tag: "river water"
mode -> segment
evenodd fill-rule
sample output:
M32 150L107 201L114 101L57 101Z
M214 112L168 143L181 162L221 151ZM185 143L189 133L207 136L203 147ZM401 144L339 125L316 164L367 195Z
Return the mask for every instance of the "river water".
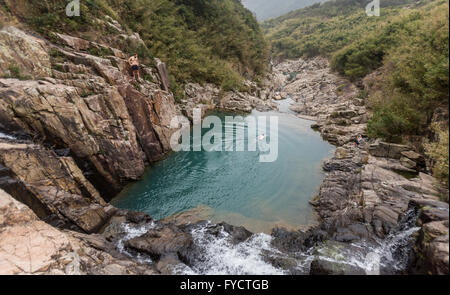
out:
M8 135L4 133L0 132L0 139L7 139L12 140L16 138L10 135Z
M167 158L149 168L143 179L127 187L112 203L118 207L147 213L155 219L162 219L181 212L192 210L201 218L217 222L224 221L233 225L243 226L253 232L262 232L269 233L273 227L278 226L294 229L313 224L315 219L309 202L317 191L325 175L320 168L323 160L332 156L334 147L321 139L320 134L310 128L312 122L298 118L288 112L287 101L280 103L280 111L285 109L286 113L278 112L254 112L246 117L241 123L232 125L234 135L244 128L246 148L250 140L259 141L248 134L248 121L253 118L264 116L274 116L278 118L278 135L269 134L270 119L267 119L267 129L265 142L278 139L278 160L268 163L260 162L260 155L265 153L261 150L237 152L210 152L204 151L174 152ZM220 118L223 124L222 133L226 132L225 117L231 114L212 113ZM223 146L231 144L223 135ZM239 139L234 138L232 143L236 144ZM203 136L209 129L202 129Z
M311 262L317 258L362 269L368 274L394 274L403 273L407 267L411 250L412 236L419 228L414 227L416 218L415 213L407 214L400 227L383 240L362 241L351 244L347 247L327 248L327 244L320 244L304 252L290 254L281 252L272 245L271 229L279 225L293 230L316 223L309 201L317 191L325 176L321 168L322 161L332 156L335 148L321 139L320 135L310 128L312 122L295 117L289 110L290 99L279 102L279 112L262 113L255 111L240 124L232 125L233 130L228 132L235 134L241 129L248 130L248 119L260 116L276 116L278 120L278 135L266 133L268 141L278 138L278 160L268 163L259 162L261 150L242 152L210 152L204 151L174 152L169 157L149 168L142 180L128 186L112 203L118 207L147 213L155 219L171 218L179 214L209 220L210 224L197 224L191 231L193 242L202 254L200 261L192 261L190 267L180 263L171 270L174 274L252 274L256 275L279 274L309 274ZM209 234L209 226L222 220L232 225L243 226L256 233L243 243L235 244L229 240L229 234L222 230L216 235ZM118 244L119 251L131 256L123 246L125 241L145 233L154 224L133 228L124 228L127 233ZM274 259L294 263L290 270L270 262ZM226 130L225 117L231 114L213 113L223 124L222 132ZM225 135L221 145L235 144L239 139L227 141ZM136 257L144 263L153 263L148 257ZM246 147L249 142L257 139L247 136L243 139ZM328 256L331 248L334 255ZM202 135L209 130L203 129Z

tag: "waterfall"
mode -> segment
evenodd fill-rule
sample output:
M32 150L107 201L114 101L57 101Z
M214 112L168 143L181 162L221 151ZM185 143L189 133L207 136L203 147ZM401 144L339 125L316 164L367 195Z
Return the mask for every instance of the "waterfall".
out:
M228 240L229 234L222 229L217 236L212 236L206 233L208 226L202 226L191 231L194 242L199 248L203 255L189 270L185 271L186 275L190 273L212 275L223 275L227 274L240 275L246 275L250 274L257 275L280 275L286 272L273 266L264 259L263 253L274 253L279 254L279 252L270 245L272 237L262 233L254 235L244 242L234 245Z
M350 243L348 248L342 249L338 255L338 260L325 257L324 259L331 261L348 264L363 269L367 275L392 274L401 274L406 272L408 268L411 253L414 240L413 236L420 228L415 226L417 218L417 210L411 207L405 214L400 222L399 227L383 239L377 239L374 241L362 241Z
M373 270L373 265L378 264L376 260L379 259L379 267L376 266L381 273L394 274L402 273L407 271L409 261L414 240L413 236L420 228L416 226L418 214L417 210L414 208L410 208L405 214L400 223L399 228L388 235L384 240L378 241L378 246L368 249L373 252L372 256L375 260L366 259L368 268L365 270Z
M0 132L0 139L5 139L12 140L16 139L16 138L10 135L8 135L4 133Z
M255 234L245 241L237 244L231 243L230 234L221 228L217 234L210 234L212 223L197 225L190 230L195 248L191 265L179 264L172 269L175 274L238 275L263 275L308 274L311 262L316 258L348 265L359 268L368 275L391 274L401 274L407 271L413 240L413 235L420 229L415 226L417 215L416 210L410 208L405 215L401 222L399 227L385 238L374 241L362 241L348 244L347 247L340 248L332 257L326 254L326 247L319 245L300 253L283 253L272 246L272 236L263 233ZM127 251L124 245L126 241L144 234L153 227L154 222L147 225L135 227L126 224L122 226L125 234L117 243L118 250L126 255L135 257L142 263L154 263L151 259L145 256ZM289 260L290 268L282 267L276 262Z

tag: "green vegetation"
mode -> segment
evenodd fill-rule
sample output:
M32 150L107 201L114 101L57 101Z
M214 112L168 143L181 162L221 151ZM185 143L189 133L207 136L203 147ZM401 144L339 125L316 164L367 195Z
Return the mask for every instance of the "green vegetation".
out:
M101 57L113 56L114 54L111 49L104 47L92 47L88 49L89 54Z
M389 0L381 1L382 8L380 17L368 17L365 12L365 7L368 2L367 0L339 0L322 3L322 5L318 3L308 7L298 10L292 12L276 19L265 22L263 26L267 37L271 42L274 57L283 58L311 57L319 55L330 56L338 50L352 43L365 37L368 32L377 32L386 19L399 14L402 8L395 5L414 1L408 0Z
M187 81L215 83L228 90L242 87L242 74L248 78L260 75L265 71L265 61L267 57L267 47L259 27L251 13L242 7L238 0L212 0L208 1L192 0L178 0L174 1L162 0L141 0L119 5L114 8L124 10L121 14L126 16L123 21L134 31L138 32L153 55L159 57L168 62L170 72L173 73L173 85L181 84Z
M114 40L116 46L128 53L138 53L144 63L151 64L154 57L158 57L167 63L171 77L172 90L176 95L181 95L182 84L189 81L203 83L207 82L222 86L225 90L242 89L243 78L256 78L265 72L268 55L267 45L259 26L251 12L244 8L239 0L81 0L81 16L68 18L65 14L66 1L54 0L32 1L21 1L30 7L18 10L30 12L21 17L41 33L49 35L53 30L93 40L105 42ZM118 21L129 33L138 32L145 44L121 39L113 28L98 20L105 20L107 15ZM106 52L94 52L102 55Z
M436 142L425 144L426 153L435 163L433 171L435 177L439 179L443 182L448 186L449 184L449 131L447 126L446 130L441 129L438 124L434 124L433 127L434 131L438 134L439 140Z
M13 64L10 64L9 69L8 67L9 74L8 74L2 78L13 78L21 80L27 80L31 79L31 77L27 75L23 75L21 69L17 66Z
M436 6L441 7L437 9L443 9L442 5L448 1L437 1L429 5L415 9L411 9L400 11L396 9L387 9L392 14L388 17L384 16L385 20L375 29L369 30L361 37L337 52L332 57L332 67L340 73L353 80L364 77L364 76L383 65L384 57L393 50L397 50L397 46L404 47L412 46L411 39L423 38L418 42L427 43L427 38L433 34L432 30L439 28L428 28L430 22L430 18L439 19L439 21L445 20L445 15L432 15ZM395 15L391 15L396 11Z
M387 50L383 59L384 75L380 93L369 98L370 103L374 111L374 115L368 125L369 135L395 141L400 141L402 137L410 135L424 135L429 129L436 109L448 107L449 98L449 26L448 3L426 10L414 13L414 17L408 16L403 19L409 19L409 22L403 22L402 34L396 36L396 46Z
M442 110L448 109L449 99L449 23L448 0L423 1L411 3L413 1L381 1L385 6L381 11L381 17L367 17L363 8L367 2L360 0L338 0L320 5L314 5L264 23L265 32L272 45L275 57L284 58L310 57L320 55L329 57L332 69L353 81L364 78L370 87L359 94L365 101L374 114L368 123L368 136L394 142L404 142L417 137L425 137L430 136L432 123L437 120L448 120L448 113ZM426 145L428 153L435 163L435 175L448 184L448 148L448 130L437 132L441 141ZM378 75L367 77L375 70L379 71ZM440 119L435 116L440 112L444 114ZM406 9L404 3L409 3Z

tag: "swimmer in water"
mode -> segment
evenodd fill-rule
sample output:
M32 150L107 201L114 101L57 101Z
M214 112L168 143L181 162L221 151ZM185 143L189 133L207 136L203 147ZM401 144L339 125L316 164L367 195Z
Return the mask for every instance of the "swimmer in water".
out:
M261 134L263 135L258 136L258 141L260 141L264 139L265 139L265 134Z

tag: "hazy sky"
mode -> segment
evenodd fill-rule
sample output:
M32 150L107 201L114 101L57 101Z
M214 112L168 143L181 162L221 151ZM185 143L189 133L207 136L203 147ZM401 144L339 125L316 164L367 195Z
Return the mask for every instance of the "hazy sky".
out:
M308 6L318 2L324 2L324 0L242 0L242 3L250 10L254 12L259 20L264 20L280 16L294 10Z

